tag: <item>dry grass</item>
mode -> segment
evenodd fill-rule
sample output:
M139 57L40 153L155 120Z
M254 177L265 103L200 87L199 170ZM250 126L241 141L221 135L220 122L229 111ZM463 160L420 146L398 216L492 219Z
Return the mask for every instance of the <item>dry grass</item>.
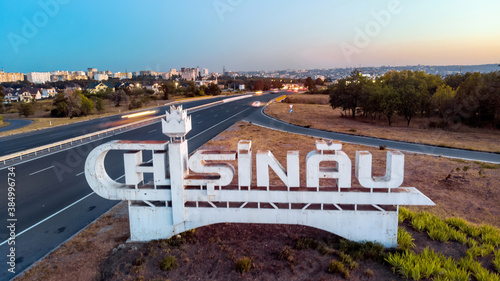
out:
M28 119L33 121L33 123L25 127L0 133L0 137L28 132L32 131L45 129L47 128L81 122L118 114L123 114L131 111L124 105L116 107L107 100L105 102L105 112L101 114L96 113L88 116L69 118L70 117L54 118L50 118L50 109L48 112L44 109L40 110L42 108L50 108L52 101L48 100L46 101L39 101L36 106L38 109L33 116L23 119ZM168 101L151 101L140 109L131 110L133 111L155 107L165 104ZM9 114L4 114L4 118L24 118L15 113L11 113Z
M405 180L402 186L414 186L436 203L435 207L412 207L413 210L423 209L445 218L453 216L461 217L477 224L488 223L500 228L500 210L497 205L500 200L500 169L483 169L482 163L406 153L405 158ZM17 280L98 280L102 264L109 254L129 236L126 204L120 204L111 213L107 214L55 251ZM239 122L204 145L201 149L236 150L238 140L251 140L254 156L257 150L271 150L280 163L286 164L286 151L298 150L300 154L301 176L301 184L305 186L305 158L307 153L315 149L315 138L270 130L243 122ZM354 163L355 150L369 150L373 155L374 176L381 175L385 172L385 151L359 145L343 144L343 149ZM281 185L277 176L272 173L271 184ZM194 245L198 252L211 252L209 248L200 248ZM360 185L355 179L353 166L353 188ZM237 161L230 162L237 170Z
M33 121L33 123L25 127L14 130L4 132L0 132L0 137L17 134L58 126L80 122L120 114L124 114L128 112L140 110L145 110L149 108L153 108L175 100L175 102L186 102L195 99L205 99L214 97L212 96L208 96L188 98L181 96L175 96L170 100L160 100L150 101L141 108L140 109L128 110L128 105L122 105L116 108L110 100L104 100L105 112L98 114L94 108L94 114L88 116L71 118L68 117L64 118L50 118L50 111L52 107L53 100L47 100L37 101L35 104L35 114L28 118L19 116L15 107L8 110L13 113L3 114L4 118L12 118L16 119L23 118L28 119Z
M72 239L62 245L33 267L22 275L14 280L20 281L25 280L51 280L55 281L68 280L100 280L99 268L101 264L111 252L115 248L120 244L124 243L129 236L128 211L126 202L122 202L100 218L98 221L90 225Z
M405 180L402 186L415 187L436 203L435 207L412 207L412 209L424 209L442 217L458 216L477 224L487 223L500 227L500 210L497 205L500 200L500 169L485 169L480 162L450 159L442 157L405 153ZM290 150L298 150L301 168L301 185L305 186L305 160L307 153L315 149L315 138L276 131L263 128L243 122L239 122L235 125L204 145L203 149L237 150L237 140L251 140L253 153L259 150L270 150L281 163L286 167L286 153ZM355 151L368 150L373 154L373 170L374 176L383 176L385 172L386 151L360 145L344 143L342 150L350 157L352 164L353 187L360 187L354 175ZM271 184L283 185L273 173ZM254 167L253 175L255 183L256 172ZM466 172L464 172L464 167L469 167ZM232 163L237 168L237 163Z
M274 103L265 108L265 112L271 116L294 124L323 130L388 139L435 145L439 146L484 151L500 153L500 130L471 128L464 126L450 128L450 130L434 129L428 129L429 118L416 118L411 122L410 127L406 127L406 122L400 117L394 117L393 126L388 126L386 119L376 120L370 120L360 117L354 119L341 116L341 109L333 110L329 105L324 103L328 96L322 95L293 95L288 97L294 106L292 115L289 112L289 104L285 103ZM311 100L317 100L317 104L312 104Z

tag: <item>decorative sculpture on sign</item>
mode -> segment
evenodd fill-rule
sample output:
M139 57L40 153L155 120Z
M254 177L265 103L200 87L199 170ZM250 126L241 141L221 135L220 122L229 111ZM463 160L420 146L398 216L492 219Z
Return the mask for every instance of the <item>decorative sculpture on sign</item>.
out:
M257 151L256 156L256 185L252 185L252 159L251 141L243 140L238 143L238 151L215 151L199 150L188 158L188 142L184 137L191 129L191 117L179 106L170 108L162 122L163 133L169 137L171 141L113 141L97 147L89 155L85 164L86 178L90 186L98 195L111 200L128 200L131 241L145 241L168 238L188 230L206 225L226 222L239 223L273 223L306 225L325 230L354 241L376 241L387 247L397 246L398 205L435 205L432 201L414 187L400 187L404 177L404 155L398 151L387 153L386 175L382 177L371 177L372 155L366 151L356 151L355 175L363 188L351 188L351 160L342 150L342 143L334 141L316 141L316 150L308 153L306 160L307 185L300 187L300 167L298 151L288 151L286 160L287 170L282 166L270 151ZM107 175L104 163L105 155L111 150L124 150L125 184L116 182ZM275 172L284 186L269 186L269 168ZM238 161L238 184L230 185L237 171L228 161ZM335 179L337 186L320 186L320 179ZM144 150L152 150L152 162L144 162L142 154ZM153 174L153 181L144 184L144 173ZM320 164L326 161L335 162L337 167L325 167Z

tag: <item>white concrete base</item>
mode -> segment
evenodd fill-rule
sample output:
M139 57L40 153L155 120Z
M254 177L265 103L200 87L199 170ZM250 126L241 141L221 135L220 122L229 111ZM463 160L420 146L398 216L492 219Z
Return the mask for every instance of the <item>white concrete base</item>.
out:
M230 213L226 208L186 208L186 221L174 227L172 221L171 208L134 207L129 206L131 236L129 241L148 241L158 239L166 239L190 229L218 223L254 223L277 224L295 224L309 226L327 231L356 242L370 241L379 243L388 248L397 247L398 215L396 211L355 211L297 210L249 209L232 209Z

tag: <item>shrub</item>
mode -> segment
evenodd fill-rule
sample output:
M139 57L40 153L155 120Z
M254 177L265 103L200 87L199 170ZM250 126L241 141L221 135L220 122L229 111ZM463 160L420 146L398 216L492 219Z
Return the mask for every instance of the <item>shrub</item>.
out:
M293 250L288 246L287 246L278 254L278 258L282 260L285 260L291 264L294 264L295 262Z
M415 247L414 240L411 234L401 227L398 228L398 232L397 239L398 249L403 250L409 250L414 248Z
M170 271L178 267L177 261L175 256L169 255L161 261L160 268L164 271Z
M400 223L404 221L405 220L411 220L414 214L414 213L407 209L408 208L400 207L399 210L398 216L398 220Z
M350 275L349 270L345 268L343 263L337 260L332 260L329 265L328 268L328 272L331 273L335 274L337 273L344 277L345 279L349 279Z
M481 168L486 169L496 169L500 168L500 165L498 164L485 163L481 162L480 164Z
M356 260L366 259L370 259L377 260L383 257L384 252L384 248L381 244L368 241L369 242L359 243L343 239L340 239L340 251L349 255Z
M358 263L354 261L352 257L351 256L341 252L339 255L339 260L343 263L350 269L355 269L358 267Z
M493 260L493 264L496 271L500 273L500 250L498 250L495 252L495 256Z
M251 258L247 257L243 257L239 259L238 259L235 264L235 270L241 273L247 272L250 271L251 267L251 262L252 264Z
M317 249L319 242L311 238L305 238L303 237L298 239L295 245L295 249L299 250L310 249Z
M34 114L34 109L32 104L30 103L21 102L18 107L18 111L20 116L24 115L25 117L29 117L29 116Z

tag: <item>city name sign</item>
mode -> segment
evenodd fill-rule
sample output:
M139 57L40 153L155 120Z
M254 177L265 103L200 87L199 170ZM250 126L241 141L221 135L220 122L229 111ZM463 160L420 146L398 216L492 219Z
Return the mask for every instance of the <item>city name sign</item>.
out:
M306 186L300 186L300 167L298 151L288 151L285 169L270 151L258 151L255 156L256 185L252 185L253 154L250 140L239 140L237 151L217 151L199 150L189 157L188 152L188 142L184 137L191 129L191 119L181 107L172 107L162 121L162 132L169 137L170 141L113 141L97 147L89 154L85 166L86 178L91 188L99 195L107 199L128 201L131 241L147 241L167 238L190 229L212 224L228 222L237 223L273 223L306 225L325 230L354 241L372 241L380 243L387 247L397 246L398 205L435 205L432 201L413 187L400 187L404 178L404 155L396 150L387 152L386 174L382 177L372 177L372 155L366 151L356 151L355 175L362 188L351 188L351 160L342 150L342 143L335 141L316 141L316 150L308 153L305 164ZM105 155L112 150L123 150L125 183L116 182L109 177L104 166ZM269 170L274 171L284 185L270 186ZM143 158L143 151L152 151L152 160L146 162ZM337 184L321 186L322 179L332 179ZM153 179L145 183L144 174L151 174ZM236 161L238 167L237 171L229 161ZM323 165L328 162L336 165Z

